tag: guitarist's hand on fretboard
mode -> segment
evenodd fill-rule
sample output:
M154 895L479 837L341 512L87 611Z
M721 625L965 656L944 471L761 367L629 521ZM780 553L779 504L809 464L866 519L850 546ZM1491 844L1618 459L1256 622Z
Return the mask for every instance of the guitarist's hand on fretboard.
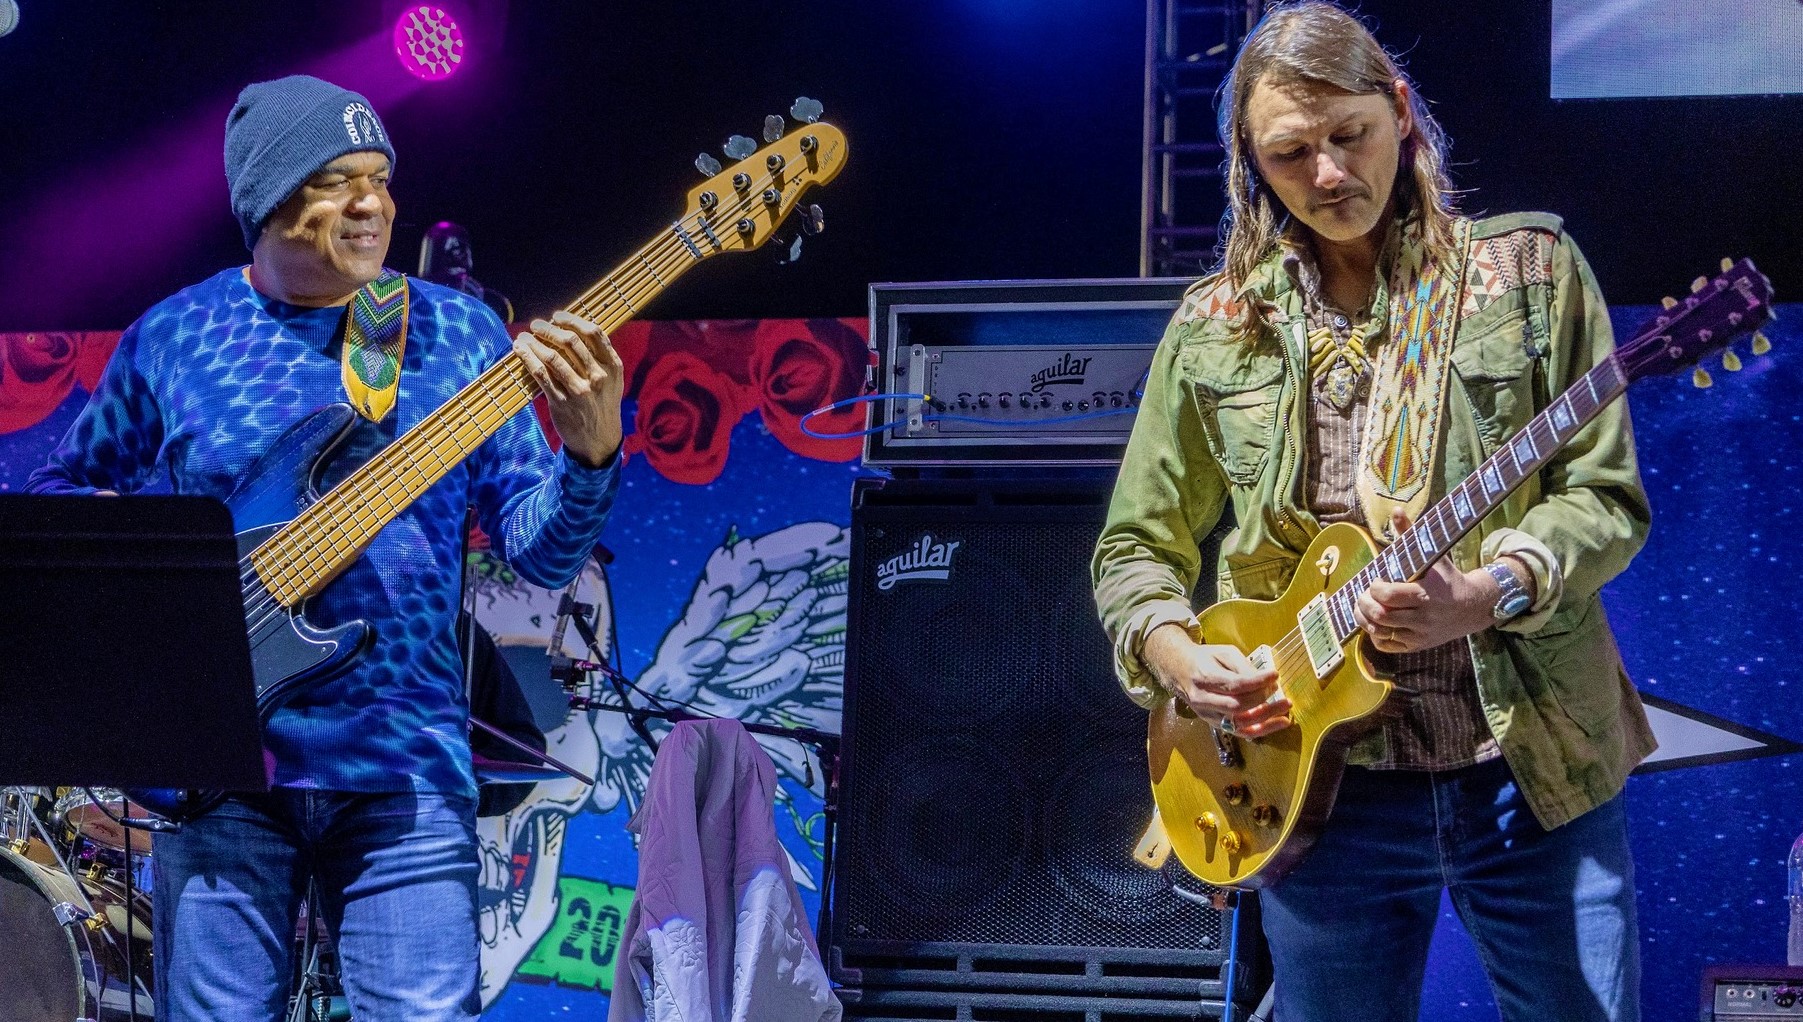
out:
M1416 582L1374 581L1353 607L1355 619L1381 653L1396 654L1417 652L1458 640L1496 624L1494 609L1500 596L1500 586L1483 568L1463 573L1443 556ZM1392 535L1401 536L1412 523L1405 511L1395 510L1391 517Z
M1184 627L1169 622L1148 633L1140 655L1159 683L1200 718L1223 723L1228 730L1250 737L1264 736L1289 726L1290 703L1278 694L1276 670L1255 666L1244 653L1231 645L1203 645L1195 642Z

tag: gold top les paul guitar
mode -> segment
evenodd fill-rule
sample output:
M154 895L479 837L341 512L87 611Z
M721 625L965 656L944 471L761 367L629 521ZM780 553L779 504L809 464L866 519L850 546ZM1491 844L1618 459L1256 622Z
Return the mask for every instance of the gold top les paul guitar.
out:
M1216 886L1252 889L1268 886L1300 861L1328 818L1350 745L1374 730L1393 684L1373 670L1352 607L1375 580L1416 580L1520 484L1544 466L1598 412L1642 376L1684 368L1770 319L1771 284L1747 260L1723 264L1723 274L1699 284L1682 303L1673 303L1571 386L1384 550L1365 529L1344 522L1328 526L1313 540L1285 594L1273 601L1229 600L1210 606L1198 618L1202 641L1254 651L1267 646L1282 689L1292 703L1293 726L1259 739L1247 739L1222 730L1169 698L1150 715L1148 750L1154 798L1172 848L1189 871ZM1738 369L1738 360L1728 351L1723 364ZM1765 351L1764 338L1755 335L1754 351Z

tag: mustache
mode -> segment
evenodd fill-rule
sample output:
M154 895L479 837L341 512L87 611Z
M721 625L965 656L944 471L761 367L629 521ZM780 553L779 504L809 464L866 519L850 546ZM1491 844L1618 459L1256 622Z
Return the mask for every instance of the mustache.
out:
M1327 205L1347 198L1362 197L1370 197L1367 189L1355 185L1353 186L1344 186L1322 196L1311 203L1312 209L1319 209Z

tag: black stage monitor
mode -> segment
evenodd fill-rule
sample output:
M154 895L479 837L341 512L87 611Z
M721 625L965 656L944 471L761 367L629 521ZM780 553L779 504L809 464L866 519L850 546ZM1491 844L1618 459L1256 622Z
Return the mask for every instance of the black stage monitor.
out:
M229 511L215 499L183 496L90 497L0 494L0 785L86 785L263 790L267 787L239 576L239 558Z

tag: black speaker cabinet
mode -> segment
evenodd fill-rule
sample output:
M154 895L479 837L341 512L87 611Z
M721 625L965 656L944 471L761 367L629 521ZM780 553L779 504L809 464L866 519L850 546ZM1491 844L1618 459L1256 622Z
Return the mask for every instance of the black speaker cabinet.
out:
M1106 507L1108 479L1049 483L865 481L854 496L844 719L844 766L831 927L831 972L868 1002L918 999L897 990L983 990L1054 996L1168 998L1173 1015L1210 1001L1218 1012L1232 977L1223 973L1235 932L1220 893L1188 875L1173 857L1162 869L1143 868L1131 855L1153 812L1144 752L1146 715L1120 692L1090 592L1088 562ZM1147 1016L1166 1014L1148 1000Z

